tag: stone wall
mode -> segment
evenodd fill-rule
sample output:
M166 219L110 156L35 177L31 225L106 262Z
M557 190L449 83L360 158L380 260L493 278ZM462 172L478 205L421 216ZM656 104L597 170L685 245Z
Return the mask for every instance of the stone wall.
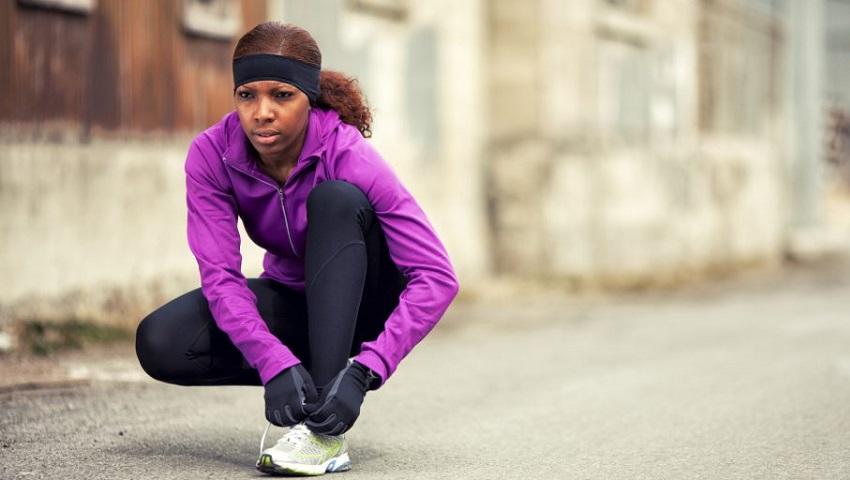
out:
M802 172L812 176L816 154L801 163L794 155L795 133L806 118L794 119L788 101L801 85L788 85L788 48L797 36L765 1L723 0L572 0L568 9L561 0L492 0L416 2L271 0L268 16L295 22L313 32L323 51L325 66L357 77L374 110L373 142L420 202L446 245L465 290L487 289L494 277L542 280L574 286L594 285L624 287L670 283L699 274L780 261L801 208L816 209L817 183L794 182ZM4 127L0 152L0 209L4 219L0 233L0 324L11 318L79 318L134 326L141 315L175 295L198 286L197 266L186 244L183 165L190 133L152 137L19 139ZM243 271L247 277L260 274L262 252L243 234Z
M627 286L674 282L695 274L779 260L783 254L788 187L784 153L777 141L781 123L781 65L775 52L781 42L771 10L753 9L746 2L646 1L618 2L579 0L566 9L557 1L516 2L495 0L487 21L491 32L489 82L493 125L488 148L488 196L490 200L497 272L576 284Z
M463 285L481 282L491 271L490 239L488 235L484 187L484 164L482 152L488 127L484 73L485 57L484 0L463 1L404 2L320 0L309 2L286 0L276 15L310 30L322 48L324 68L339 70L357 78L372 108L375 120L371 141L393 167L424 209L446 247Z
M185 240L185 179L182 168L191 135L121 136L113 140L67 138L22 142L7 128L0 139L0 207L4 220L0 238L0 269L4 288L0 289L0 324L13 319L77 319L134 326L145 313L177 295L199 286L198 268ZM269 2L269 16L300 24L312 32L322 48L324 66L357 77L374 110L373 143L395 170L423 207L445 244L464 284L470 284L490 271L483 198L481 140L486 125L481 122L482 39L480 2L412 3L398 12L359 8L348 2L323 0L315 5L302 2ZM242 232L243 273L251 278L262 271L262 251ZM451 8L457 15L443 15Z

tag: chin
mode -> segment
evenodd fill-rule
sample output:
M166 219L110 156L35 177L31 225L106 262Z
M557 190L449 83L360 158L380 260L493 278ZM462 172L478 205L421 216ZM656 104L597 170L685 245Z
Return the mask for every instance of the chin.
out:
M270 146L264 145L254 145L255 150L260 153L267 156L271 156L281 152L281 148L277 145Z

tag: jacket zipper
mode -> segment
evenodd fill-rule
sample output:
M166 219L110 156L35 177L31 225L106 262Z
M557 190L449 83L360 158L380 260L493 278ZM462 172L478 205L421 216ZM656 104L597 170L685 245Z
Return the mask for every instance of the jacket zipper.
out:
M285 224L285 228L292 252L298 257L300 257L300 255L295 248L291 235L285 207L285 197L283 192L283 188L277 185L274 185L261 178L255 176L229 163L224 155L222 159L224 163L232 168L245 174L263 183L268 185L277 190L284 219Z
M278 187L278 192L280 200L281 208L283 212L286 230L289 241L294 254L299 257L301 256L296 250L290 234L290 230L286 213L285 206L285 199L282 187Z

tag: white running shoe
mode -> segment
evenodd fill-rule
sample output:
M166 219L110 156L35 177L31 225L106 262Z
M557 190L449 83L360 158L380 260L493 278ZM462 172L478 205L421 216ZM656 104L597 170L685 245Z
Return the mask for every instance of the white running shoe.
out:
M314 433L302 422L290 428L273 447L264 449L265 438L272 423L268 424L261 440L260 454L255 467L262 472L272 474L307 475L321 475L327 472L339 472L349 470L351 466L345 434L329 436Z

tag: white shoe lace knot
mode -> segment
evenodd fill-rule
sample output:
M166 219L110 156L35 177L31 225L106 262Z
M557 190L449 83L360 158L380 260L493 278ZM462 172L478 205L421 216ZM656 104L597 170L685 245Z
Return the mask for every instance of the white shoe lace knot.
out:
M311 432L305 424L300 423L290 428L290 430L279 439L278 443L283 442L299 443L306 439L310 434Z
M309 429L303 422L294 426L278 440L277 444L286 443L291 443L296 444L306 440L311 433ZM261 457L265 448L265 442L268 432L272 425L270 421L266 427L261 439L259 454Z

